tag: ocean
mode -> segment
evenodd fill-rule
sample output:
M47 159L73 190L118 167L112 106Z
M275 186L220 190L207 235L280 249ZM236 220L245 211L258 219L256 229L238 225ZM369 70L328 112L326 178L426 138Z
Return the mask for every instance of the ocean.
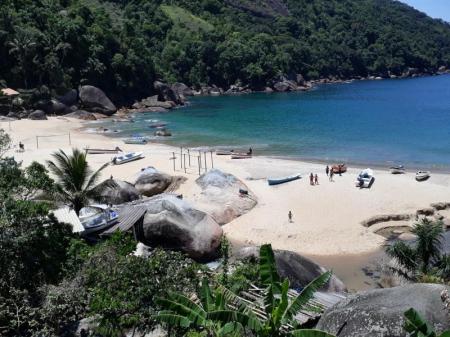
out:
M255 154L296 159L380 166L400 163L413 167L433 168L445 170L450 169L450 75L438 76L404 79L369 81L321 85L308 92L276 93L256 93L243 95L207 97L192 97L188 106L176 109L166 113L145 113L135 115L135 123L109 123L108 127L120 129L116 136L123 137L133 134L150 135L155 131L149 128L150 119L168 123L167 128L174 134L171 138L155 138L155 141L185 147L199 147L203 146L228 149L247 149L252 147Z

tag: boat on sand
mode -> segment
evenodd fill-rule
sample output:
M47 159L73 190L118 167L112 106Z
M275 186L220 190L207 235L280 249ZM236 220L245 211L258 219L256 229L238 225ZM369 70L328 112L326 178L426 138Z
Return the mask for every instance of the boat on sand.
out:
M234 151L232 150L216 150L216 155L230 155L234 154Z
M122 152L122 150L118 147L114 148L116 149L109 149L91 148L85 148L86 154L116 154Z
M301 178L301 174L296 174L290 176L278 178L268 178L268 183L270 186L277 185L300 179Z
M415 179L418 181L424 181L428 179L431 175L430 171L417 171L416 174Z
M370 188L374 181L375 180L372 169L368 168L360 172L355 183L356 187L365 188Z
M148 139L147 137L139 136L132 136L132 137L124 139L124 143L127 144L146 144L148 143Z
M131 152L118 156L114 157L112 161L115 165L119 165L122 164L136 160L144 158L143 153L141 152Z
M331 169L335 174L339 174L343 173L347 171L347 168L345 164L336 164L338 165L333 165Z
M390 167L390 172L393 174L401 174L405 173L405 169L403 165L398 165Z
M236 153L231 155L231 159L247 159L252 158L252 155L247 153Z
M117 223L118 219L118 214L114 211L110 209L107 205L92 205L85 207L80 210L79 219L85 230L84 230L83 234L87 234L101 231L106 229Z

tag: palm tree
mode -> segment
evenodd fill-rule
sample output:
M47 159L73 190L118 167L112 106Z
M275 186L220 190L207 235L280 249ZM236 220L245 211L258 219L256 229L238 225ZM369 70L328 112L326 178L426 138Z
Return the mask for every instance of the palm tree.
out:
M86 161L86 154L77 149L73 149L72 155L68 156L63 150L51 154L55 161L46 161L50 170L56 177L56 182L55 186L56 192L56 197L62 201L70 205L78 216L81 209L88 204L89 200L97 200L101 198L101 190L96 185L101 173L108 165L107 163L100 167L97 171L93 172Z
M9 50L9 54L16 55L19 67L23 77L25 88L28 88L28 84L27 75L28 71L27 67L28 59L32 53L36 46L35 37L35 32L31 29L24 29L16 26L16 33L14 39L8 42Z
M442 223L439 221L433 222L425 218L419 223L415 224L411 232L417 236L417 240L414 246L401 242L397 242L393 245L387 248L387 252L391 257L395 258L401 267L399 268L394 268L394 271L407 278L416 279L420 273L427 274L431 268L437 265L441 259L441 251L443 235L443 230Z

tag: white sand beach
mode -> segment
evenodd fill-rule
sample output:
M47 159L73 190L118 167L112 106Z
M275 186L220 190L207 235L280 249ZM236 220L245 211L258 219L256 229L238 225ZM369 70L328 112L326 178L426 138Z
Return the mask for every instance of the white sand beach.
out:
M258 198L258 204L253 210L223 227L230 241L240 244L259 244L271 242L274 248L291 250L302 254L323 256L330 255L361 254L375 251L382 246L385 240L382 236L374 233L374 228L362 227L361 222L375 215L413 213L418 209L428 207L432 202L450 202L450 174L433 174L429 180L421 183L415 181L413 171L403 175L392 175L387 170L374 170L376 179L371 189L360 189L355 187L355 179L360 169L351 168L343 176L336 175L333 183L329 181L325 174L325 165L257 156L251 159L233 160L228 157L214 156L214 167L234 175L243 180ZM109 138L103 135L87 133L79 130L84 126L79 120L53 117L45 121L22 120L11 122L11 131L8 122L0 123L0 127L5 129L12 137L15 145L20 141L25 144L25 153L17 153L14 148L9 154L26 165L35 160L41 162L50 159L51 153L59 149L70 151L71 147L112 148L118 146L126 151L144 151L145 159L117 166L110 165L103 173L104 179L112 175L116 178L131 181L142 167L153 166L159 170L172 175L185 175L188 179L176 192L182 194L186 200L194 203L201 189L194 183L198 175L198 167L193 167L184 172L177 161L175 173L173 167L172 152L180 152L177 148L158 144L136 145L126 145L119 139ZM277 186L268 186L266 178L290 175L294 173L302 173L303 179ZM89 163L95 168L111 160L112 155L88 155ZM312 172L318 174L320 185L310 186L308 175ZM37 148L36 135L63 135L65 136L39 138L39 148ZM293 211L293 223L288 223L288 211ZM69 145L68 131L71 136L71 145Z

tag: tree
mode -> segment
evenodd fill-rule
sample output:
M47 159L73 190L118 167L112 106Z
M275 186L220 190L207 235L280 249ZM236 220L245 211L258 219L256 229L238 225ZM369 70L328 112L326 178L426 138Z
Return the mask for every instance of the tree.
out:
M441 252L443 228L440 221L433 222L425 218L419 223L415 224L411 232L417 236L417 239L414 245L410 245L403 242L398 242L387 248L387 254L396 259L400 266L400 268L394 268L394 271L403 276L415 280L422 274L427 274L430 270L430 269L439 265L442 259Z
M94 172L90 168L86 159L86 154L77 149L73 149L72 155L68 156L63 150L52 154L55 161L46 161L51 172L55 175L57 180L55 186L55 196L60 200L70 205L78 216L81 209L88 204L89 200L98 200L101 196L101 189L97 188L96 184L99 179L101 172L110 164L106 163ZM112 187L108 184L102 184L103 188Z
M6 152L10 149L12 141L9 135L2 129L0 129L0 160Z

